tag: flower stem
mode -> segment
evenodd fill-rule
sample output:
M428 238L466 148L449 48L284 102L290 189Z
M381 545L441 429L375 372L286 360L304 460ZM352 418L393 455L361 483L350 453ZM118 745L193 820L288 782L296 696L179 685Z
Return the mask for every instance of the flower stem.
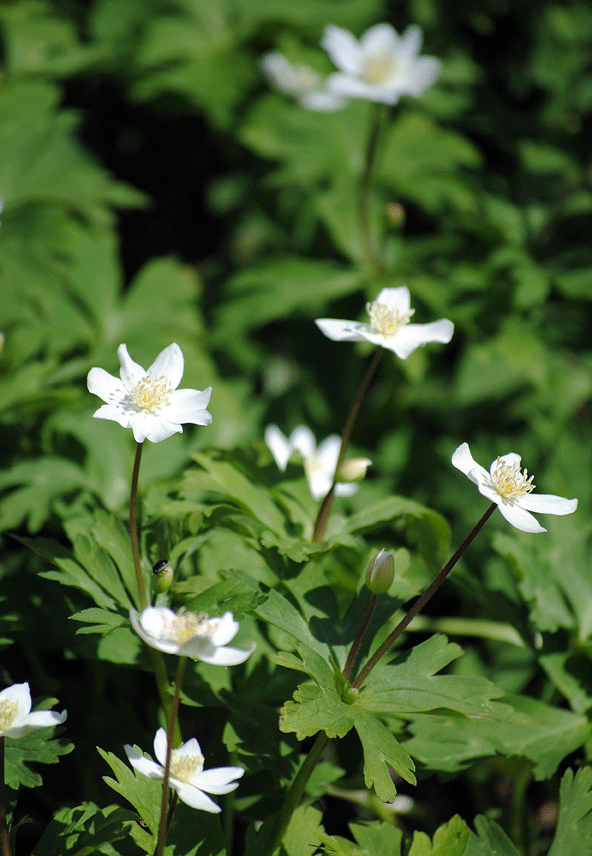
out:
M321 730L318 734L312 747L306 756L288 792L279 814L275 832L268 856L272 856L279 848L294 812L298 806L307 784L329 741L327 735Z
M0 839L2 850L2 856L12 856L11 851L7 821L6 799L5 776L5 737L0 737Z
M431 584L415 603L396 627L368 661L352 683L352 688L358 688L362 686L368 675L382 657L390 648L439 587L498 506L493 502L454 554L445 565Z
M375 610L378 598L376 594L373 594L367 613L358 631L351 648L343 671L344 678L349 681L360 645L362 641Z
M371 233L369 205L370 197L370 185L375 159L382 118L382 104L373 104L372 109L370 130L366 149L364 169L360 178L358 189L358 200L361 234L364 253L367 263L378 273L382 272L383 266L374 247Z
M344 460L355 421L367 390L376 370L382 354L383 349L380 345L376 351L359 388L350 410L343 430L340 450L336 467L336 473ZM335 481L321 504L316 520L312 538L312 542L323 542L329 517L331 512L335 490Z
M174 694L169 716L167 732L167 749L162 788L162 795L157 847L153 856L163 856L167 832L173 815L169 810L168 804L169 792L169 784L171 760L179 703L180 691L183 679L187 657L181 656L179 662Z
M143 443L137 443L132 478L130 497L129 527L133 560L137 583L140 606L142 610L148 605L148 601L141 567L137 527L137 493L139 472L142 452L143 447Z

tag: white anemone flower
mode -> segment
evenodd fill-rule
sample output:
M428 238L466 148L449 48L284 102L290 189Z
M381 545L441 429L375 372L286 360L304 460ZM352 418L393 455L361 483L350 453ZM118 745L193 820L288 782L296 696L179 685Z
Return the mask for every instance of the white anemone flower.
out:
M394 105L402 95L420 96L438 77L441 67L440 61L434 57L418 57L422 42L422 30L416 26L410 26L401 37L391 25L383 23L372 27L358 40L348 31L333 25L326 26L321 45L329 54L339 71L329 76L327 80L327 88L332 92L343 97L362 99Z
M61 714L48 710L40 710L31 712L32 705L29 684L25 682L20 684L16 684L6 688L0 692L0 737L7 737L15 739L21 738L36 729L59 725L67 719L67 713L64 709Z
M473 459L467 443L462 443L452 455L452 464L477 485L480 493L497 505L504 518L514 527L525 532L537 533L548 531L541 527L531 511L557 515L566 515L576 511L578 499L568 499L554 495L534 494L533 476L529 477L526 469L520 470L521 457L513 452L498 457L492 462L489 473Z
M272 52L263 56L260 62L262 70L270 82L280 91L295 98L304 107L315 112L335 112L343 108L348 103L346 99L327 90L325 86L325 81L316 70L306 65L292 65L284 55L279 52Z
M132 428L136 442L141 443L146 439L156 443L166 439L176 433L183 433L183 423L206 425L211 424L212 416L206 409L210 399L212 387L202 391L191 389L177 389L183 375L184 359L180 347L174 342L160 353L147 371L129 357L126 344L120 345L117 351L121 366L119 380L101 368L91 368L86 381L90 392L97 395L106 403L93 414L95 418L117 421L124 428Z
M325 497L333 484L342 438L336 434L330 435L317 446L314 435L308 427L303 425L294 429L289 438L284 435L277 425L271 424L265 430L265 441L281 471L285 471L290 455L295 451L299 452L303 460L306 477L312 497L317 501ZM336 485L335 492L337 496L349 496L356 492L359 485L354 483L340 483ZM364 459L367 467L372 461Z
M210 618L205 612L194 613L181 608L178 613L166 607L156 607L148 606L140 613L133 609L130 610L130 620L134 629L146 644L163 652L185 656L215 665L230 666L245 662L255 648L255 643L247 650L228 647L227 643L231 641L239 630L239 623L235 621L231 612L227 611L223 616Z
M370 318L370 324L352 321L333 319L317 319L316 324L327 337L335 341L358 341L365 340L393 351L400 359L406 359L419 347L431 342L449 343L454 331L454 324L446 318L427 324L410 324L409 322L415 310L410 308L410 294L406 286L396 288L386 288L381 291L375 301L367 304L366 308Z
M216 795L229 793L238 787L238 780L244 775L244 768L236 766L203 769L204 759L200 746L196 738L192 738L171 752L169 784L178 794L179 799L191 807L213 813L218 813L222 810L205 792ZM159 728L154 738L154 752L159 764L130 745L125 745L124 749L132 766L140 773L152 779L163 780L167 749L167 737L164 728Z

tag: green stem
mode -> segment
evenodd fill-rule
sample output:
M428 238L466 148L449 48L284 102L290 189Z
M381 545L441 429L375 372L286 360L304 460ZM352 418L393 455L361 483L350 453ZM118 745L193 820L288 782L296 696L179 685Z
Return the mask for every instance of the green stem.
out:
M349 412L342 434L340 450L336 467L336 473L344 460L355 421L370 383L375 373L383 351L382 346L379 346L376 351L363 379ZM321 504L314 527L312 541L318 543L324 540L328 520L331 512L335 490L335 481Z
M169 812L169 784L171 760L179 703L180 691L183 679L187 657L181 656L179 662L174 694L169 716L167 734L167 749L162 788L161 811L160 816L157 846L153 856L163 856L168 828L173 815Z
M354 640L347 659L343 672L344 678L349 681L358 651L369 624L375 610L378 598L376 594L373 594L367 613Z
M415 603L384 642L380 646L352 683L352 688L360 688L369 674L378 662L391 647L439 587L498 506L493 502L483 516L427 589Z
M372 108L370 131L366 149L364 169L360 178L358 189L358 200L361 234L364 253L367 263L378 273L382 273L383 266L374 247L371 233L369 204L370 200L370 186L380 131L382 116L382 105L373 103Z
M323 732L319 732L314 744L306 756L288 792L279 814L275 832L269 852L269 856L273 855L279 848L294 812L298 806L308 782L329 741L327 735Z
M2 849L2 856L12 856L11 851L7 821L6 797L5 778L5 737L0 737L0 838Z
M138 479L143 446L143 443L137 443L133 470L130 497L129 527L133 560L137 583L140 604L141 610L145 609L148 603L141 565L137 527L137 499Z

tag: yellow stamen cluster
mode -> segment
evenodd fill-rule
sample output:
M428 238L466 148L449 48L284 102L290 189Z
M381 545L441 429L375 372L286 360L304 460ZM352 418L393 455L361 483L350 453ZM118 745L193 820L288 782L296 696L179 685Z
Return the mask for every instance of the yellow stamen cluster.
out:
M172 389L168 379L164 376L153 378L149 375L146 375L138 382L130 394L134 405L139 409L153 411L168 403L168 399Z
M533 491L535 488L533 481L534 476L528 477L527 468L521 473L518 463L509 464L498 457L496 461L496 465L491 476L496 491L505 499L512 500L520 498Z
M314 69L307 66L294 66L294 71L298 88L304 92L312 91L321 85L321 79Z
M17 704L5 698L0 704L0 731L3 731L11 727L18 709Z
M401 313L398 307L376 302L366 304L366 308L370 316L370 323L374 332L381 334L387 337L393 336L396 332L409 322L415 310L411 309Z
M380 85L390 80L397 70L397 65L393 58L386 53L380 53L369 57L365 60L362 72L362 77L367 84L374 85Z
M170 638L179 644L183 644L196 636L206 637L212 634L213 627L206 612L194 613L186 611L182 608L177 615L170 627L167 628L167 632Z
M196 772L200 772L203 768L204 758L201 754L192 755L180 754L177 750L173 750L171 754L170 775L181 781L188 782Z

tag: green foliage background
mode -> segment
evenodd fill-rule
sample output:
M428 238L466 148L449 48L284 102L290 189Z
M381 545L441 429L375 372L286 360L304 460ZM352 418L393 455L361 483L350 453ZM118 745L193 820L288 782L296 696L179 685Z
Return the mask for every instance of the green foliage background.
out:
M262 820L279 807L272 795L290 780L301 750L297 741L321 729L345 738L310 787L311 798L335 792L341 801L325 814L325 832L315 804L300 807L296 820L311 830L285 846L297 856L303 847L373 853L565 853L590 841L589 768L564 775L555 842L540 820L541 805L557 806L560 773L588 762L592 681L592 10L585 0L6 0L0 5L0 449L1 609L4 684L29 680L34 696L56 696L69 712L67 732L77 748L43 776L52 783L55 799L42 790L36 812L61 811L35 853L58 853L53 841L93 842L97 853L115 851L115 831L135 828L135 843L149 853L153 843L128 808L96 809L113 799L100 779L109 771L95 749L98 741L114 775L126 741L149 749L158 715L146 653L127 623L129 607L137 602L126 520L133 446L131 435L114 424L91 419L97 405L84 382L92 366L117 373L116 346L125 341L134 360L149 366L159 350L176 341L186 358L183 387L213 387L211 427L185 430L157 447L147 443L141 472L142 555L147 566L166 555L178 571L175 604L213 611L231 608L242 621L238 644L257 638L259 657L235 675L198 664L186 683L182 727L202 740L214 765L220 744L248 771L236 801L244 819ZM409 634L391 667L380 667L403 681L408 656L424 681L448 681L441 704L406 696L398 709L376 702L377 721L339 699L329 658L342 666L364 604L359 582L370 556L383 546L396 552L397 576L381 622L423 589L486 508L471 484L450 466L450 454L464 440L483 465L511 450L520 453L539 490L580 499L572 517L544 519L548 534L528 535L510 528L497 514ZM327 74L332 67L318 45L325 25L332 22L359 35L374 23L388 19L401 33L410 22L424 28L425 52L443 60L440 80L420 100L405 99L389 112L380 138L371 196L372 232L386 262L378 273L364 259L356 198L373 104L353 102L334 115L309 112L268 87L258 69L261 54L279 49ZM385 354L352 436L354 450L374 461L356 496L338 502L324 545L307 540L316 511L299 466L279 473L263 443L263 427L274 421L287 433L302 422L311 426L318 439L340 430L371 350L327 341L312 323L316 317L363 318L363 307L382 287L408 285L419 322L449 317L456 324L450 346L426 346L404 362ZM420 808L396 829L373 795L348 813L356 788L372 787L381 800L394 799L385 759L407 783L395 782ZM499 705L496 716L482 723L470 703ZM26 766L8 785L30 787L39 782ZM387 204L402 206L404 224L392 225L384 215ZM382 730L374 743L366 736L378 721ZM147 823L154 809L134 806Z

